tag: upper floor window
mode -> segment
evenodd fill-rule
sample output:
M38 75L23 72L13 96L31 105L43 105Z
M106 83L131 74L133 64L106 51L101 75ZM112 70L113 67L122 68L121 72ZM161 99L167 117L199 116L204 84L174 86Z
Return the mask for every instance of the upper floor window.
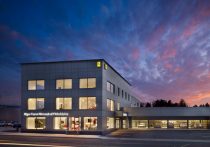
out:
M72 79L59 79L57 80L56 81L56 89L72 89Z
M118 86L118 96L120 96L120 88Z
M130 101L130 95L128 93L128 101Z
M79 100L79 109L96 109L96 97L80 97Z
M43 110L44 108L44 98L29 98L28 101L28 110Z
M80 81L79 85L80 83L80 86L78 87L83 88L96 88L96 78L81 78Z
M45 86L45 81L43 80L29 80L28 83L28 90L44 90Z
M109 91L114 94L115 92L115 85L110 82L107 81L107 91Z
M112 111L114 111L114 100L108 99L107 100L107 110Z
M56 110L68 110L72 109L72 98L68 97L64 97L66 98L56 98Z

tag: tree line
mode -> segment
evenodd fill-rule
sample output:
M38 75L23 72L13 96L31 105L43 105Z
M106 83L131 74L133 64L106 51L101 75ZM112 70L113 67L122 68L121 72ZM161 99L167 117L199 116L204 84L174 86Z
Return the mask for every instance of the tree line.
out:
M154 100L154 101L150 103L151 102L141 103L140 102L140 107L187 107L189 106L184 99L180 99L180 101L178 102L172 102L171 100L157 99L159 100ZM196 105L192 106L195 107L210 107L210 106L207 102L206 104Z

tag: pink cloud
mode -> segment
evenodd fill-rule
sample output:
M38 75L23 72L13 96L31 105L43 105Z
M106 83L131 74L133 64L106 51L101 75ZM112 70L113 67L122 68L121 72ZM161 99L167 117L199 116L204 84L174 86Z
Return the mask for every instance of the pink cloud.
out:
M140 57L140 50L137 48L133 49L131 52L131 56L132 60L138 60Z
M160 58L163 60L171 58L174 58L177 54L177 50L175 49L167 49L161 54Z

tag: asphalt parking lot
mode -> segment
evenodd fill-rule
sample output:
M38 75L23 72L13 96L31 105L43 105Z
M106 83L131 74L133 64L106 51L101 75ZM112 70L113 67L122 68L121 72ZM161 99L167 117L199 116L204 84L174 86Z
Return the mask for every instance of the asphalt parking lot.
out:
M118 130L108 135L109 137L130 138L149 138L166 139L188 139L205 140L210 140L210 130L178 130L170 129L172 130L166 129L160 129L162 130L154 129L152 130L148 129L142 130L144 129L121 129L123 130Z

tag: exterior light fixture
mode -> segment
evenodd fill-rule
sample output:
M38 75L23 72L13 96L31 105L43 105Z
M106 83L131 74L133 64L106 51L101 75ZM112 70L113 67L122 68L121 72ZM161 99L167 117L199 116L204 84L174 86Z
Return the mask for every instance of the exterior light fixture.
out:
M101 61L97 61L96 65L99 69L101 66Z

